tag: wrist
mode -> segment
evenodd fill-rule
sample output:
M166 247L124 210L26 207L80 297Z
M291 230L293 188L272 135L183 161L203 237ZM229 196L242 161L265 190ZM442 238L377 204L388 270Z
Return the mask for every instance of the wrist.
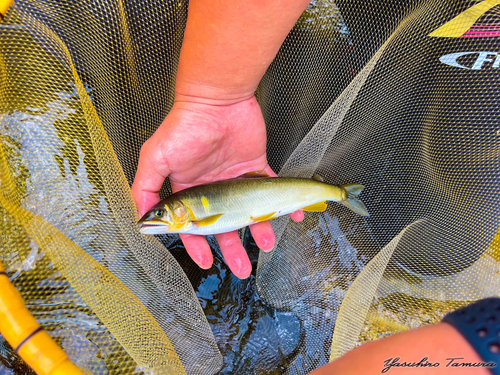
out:
M236 85L232 87L230 85L224 86L198 82L190 82L186 80L178 78L176 84L174 102L183 102L196 103L220 106L235 104L253 98L257 85L250 87L238 86Z

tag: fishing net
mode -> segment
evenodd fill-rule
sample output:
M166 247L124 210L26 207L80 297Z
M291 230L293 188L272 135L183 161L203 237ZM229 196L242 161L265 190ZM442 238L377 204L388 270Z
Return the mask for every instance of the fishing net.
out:
M332 184L360 183L366 186L361 197L371 216L361 218L339 204L330 204L324 213L310 213L298 224L285 217L272 221L279 242L271 253L260 253L248 232L241 235L255 269L250 279L237 280L225 266L214 238L208 237L216 258L212 270L201 270L189 259L176 235L151 237L139 234L135 207L130 192L141 145L151 136L172 107L177 62L187 15L187 1L90 1L16 0L0 27L0 259L31 312L78 366L93 373L304 374L360 344L403 330L439 321L445 313L487 296L499 295L500 225L499 205L500 139L498 92L500 0L462 1L314 0L293 28L259 86L257 94L267 123L269 165L282 176L312 177L316 173ZM30 373L6 342L0 338L0 370L6 373ZM166 183L161 195L170 194Z

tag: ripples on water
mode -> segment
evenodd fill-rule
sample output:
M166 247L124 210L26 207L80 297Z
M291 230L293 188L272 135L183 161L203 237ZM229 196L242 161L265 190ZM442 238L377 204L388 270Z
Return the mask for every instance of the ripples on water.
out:
M244 243L254 267L252 275L244 281L234 277L226 266L213 238L208 238L214 252L214 266L209 270L200 270L186 254L178 236L161 236L160 239L176 258L188 275L224 358L224 367L220 374L282 374L288 369L290 374L305 373L328 361L331 338L340 303L352 279L332 273L344 270L355 275L367 261L350 243L336 218L326 212L319 214L308 214L313 226L321 228L302 234L312 246L304 257L306 263L321 262L320 249L326 246L335 254L335 261L315 274L307 274L304 281L309 288L304 295L293 293L293 303L279 311L263 301L257 293L255 273L259 251L248 232L244 235ZM126 248L110 254L105 245L112 240L120 245L121 239L113 223L102 219L111 217L103 187L88 171L98 168L86 132L72 132L66 124L85 121L75 87L70 83L65 87L60 87L45 98L36 98L38 104L30 106L20 105L13 111L3 115L0 132L13 177L23 196L22 206L57 227L94 258L120 277L131 277L141 284L141 271L135 271L136 259ZM34 242L28 238L21 227L11 222L5 224L11 235L0 238L1 247L19 249L8 253L8 272L14 284L24 295L35 286L38 293L31 293L25 301L31 312L64 349L75 363L84 368L92 368L95 373L118 373L118 361L132 361L117 342ZM312 1L298 27L303 33L311 29L329 30L347 43L348 33L337 7L329 0ZM0 373L32 373L0 336ZM100 340L103 335L110 336L104 345ZM88 87L87 95L93 95Z
M259 250L246 230L244 243L254 266L254 272L247 280L241 280L233 276L225 265L212 236L208 238L214 252L214 266L209 270L201 270L190 260L177 236L161 236L161 240L177 259L190 279L224 358L224 367L220 374L282 374L288 369L290 374L304 373L328 362L332 332L340 303L352 280L337 274L343 270L350 274L357 274L367 261L348 241L349 230L344 234L337 219L328 212L307 214L312 228L319 228L303 234L313 246L307 252L306 263L322 262L318 256L321 248L327 247L333 252L335 261L317 273L306 275L307 295L294 295L294 301L285 309L278 310L265 303L257 294L255 274ZM112 254L107 253L106 245L112 238L119 243L120 239L113 224L103 219L111 216L102 186L89 172L97 166L85 132L72 132L66 122L85 122L76 89L71 83L65 88L54 94L38 107L21 107L3 116L0 132L13 177L23 193L22 206L57 227L94 258L120 277L127 273L141 283L140 272L134 270L135 259L125 248ZM8 252L8 272L14 284L25 295L34 285L38 291L24 301L37 319L64 349L77 365L101 373L117 373L118 361L132 361L93 313L33 241L29 240L21 228L9 222L10 233L17 248L24 243L22 253ZM0 370L4 373L32 373L13 352L9 345L0 337ZM9 248L7 236L1 240L3 248ZM105 344L100 341L102 335L111 336ZM38 269L46 269L42 276Z
M259 250L247 230L243 241L255 270L248 279L241 280L232 275L226 266L212 236L208 238L214 252L214 266L209 270L199 272L196 265L186 257L180 240L170 243L169 247L189 276L224 357L225 366L220 374L280 374L289 369L291 374L298 374L310 371L320 365L328 362L332 334L338 308L345 293L345 280L339 281L333 276L332 267L328 267L327 274L309 276L318 279L313 285L315 290L308 291L307 297L297 299L292 308L285 311L279 311L267 305L260 299L255 287L255 273ZM362 259L358 259L356 250L352 246L338 261L349 269L363 267L364 263ZM320 215L325 235L335 230L339 233L338 221L327 213ZM334 244L331 248L337 248L338 244ZM335 267L339 267L339 263L335 262ZM349 243L346 239L340 240Z
M330 267L325 274L315 275L319 281L311 284L316 290L309 290L307 301L299 298L290 310L280 311L266 305L258 296L255 286L255 271L259 250L248 233L243 240L254 266L254 273L244 281L233 276L226 267L212 237L208 238L214 250L214 265L209 271L200 270L187 256L178 236L163 236L162 240L178 260L190 278L224 358L225 365L220 374L280 374L290 367L293 374L327 362L331 337L338 307L346 289L336 286ZM87 169L94 159L84 152L77 137L66 134L63 138L56 126L50 127L55 111L63 121L65 117L82 115L74 107L76 92L59 92L58 98L48 103L45 109L30 109L8 115L1 130L4 142L16 178L25 178L26 193L22 203L24 207L60 228L83 248L87 248L95 259L112 269L107 258L105 242L99 237L110 233L105 222L99 222L96 217L105 217L109 214L107 204L100 187L89 181ZM102 346L97 339L106 329L74 291L33 241L27 241L26 257L22 259L15 253L8 254L12 258L8 271L14 283L22 293L36 280L38 298L27 298L26 303L35 316L77 364L83 367L92 366L95 370L114 372L112 365L118 363L117 355L126 356L117 344ZM342 250L343 256L339 258L337 267L362 268L363 262L343 235L337 220L326 212L315 216L321 230L306 234L318 245L330 240L332 249ZM0 346L0 364L4 366L3 373L31 373L3 339ZM42 278L35 272L35 266L43 264L50 272ZM122 254L120 264L126 263L131 254ZM46 151L47 142L59 152ZM50 190L43 190L49 186L59 194L53 197Z
M66 121L84 119L73 84L68 84L67 90L52 94L41 107L18 107L12 112L3 115L0 133L4 150L8 159L12 176L22 196L22 207L56 226L71 238L78 238L78 245L91 249L91 256L105 264L105 252L100 239L106 230L106 223L96 221L97 216L107 212L107 204L101 192L89 179L87 168L92 167L94 162L90 150L82 148L81 135L72 134L69 127L65 127ZM77 365L87 367L91 364L94 369L100 371L112 370L117 361L109 357L119 352L123 353L116 341L105 347L99 347L99 337L106 334L106 329L46 256L34 241L29 240L22 227L9 222L10 218L6 214L3 229L10 232L0 240L3 249L18 249L6 253L4 264L14 284L25 297L25 303L36 318L64 349ZM6 372L15 369L16 373L33 373L25 367L19 367L20 360L2 337L1 350L1 360ZM124 358L130 360L126 353Z

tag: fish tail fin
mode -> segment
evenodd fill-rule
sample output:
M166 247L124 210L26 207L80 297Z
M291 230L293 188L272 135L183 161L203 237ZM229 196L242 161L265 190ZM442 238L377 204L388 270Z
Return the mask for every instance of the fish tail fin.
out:
M370 216L368 212L366 207L361 200L358 199L358 197L361 193L365 186L358 184L348 184L341 187L345 192L346 199L339 202L354 212L362 216Z

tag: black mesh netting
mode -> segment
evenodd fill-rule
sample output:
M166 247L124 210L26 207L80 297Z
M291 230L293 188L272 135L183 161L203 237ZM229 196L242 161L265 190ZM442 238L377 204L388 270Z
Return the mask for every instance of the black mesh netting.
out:
M247 232L242 237L255 268L251 278L241 281L230 274L213 239L208 238L216 254L214 267L207 271L198 269L185 253L177 236L148 237L138 234L135 208L130 192L142 143L151 136L172 107L176 69L187 13L187 1L94 1L16 1L0 27L0 259L32 312L77 365L96 374L139 372L205 374L304 374L364 342L405 329L439 321L445 313L467 303L499 293L499 206L500 136L498 90L500 1L347 1L313 0L293 29L260 84L257 95L267 123L269 164L283 176L311 177L316 173L332 184L359 183L366 186L361 197L371 215L367 218L355 215L343 206L330 204L326 212L309 214L298 224L285 217L273 221L279 242L272 253L260 253ZM28 372L8 345L0 338L0 369L8 373Z

